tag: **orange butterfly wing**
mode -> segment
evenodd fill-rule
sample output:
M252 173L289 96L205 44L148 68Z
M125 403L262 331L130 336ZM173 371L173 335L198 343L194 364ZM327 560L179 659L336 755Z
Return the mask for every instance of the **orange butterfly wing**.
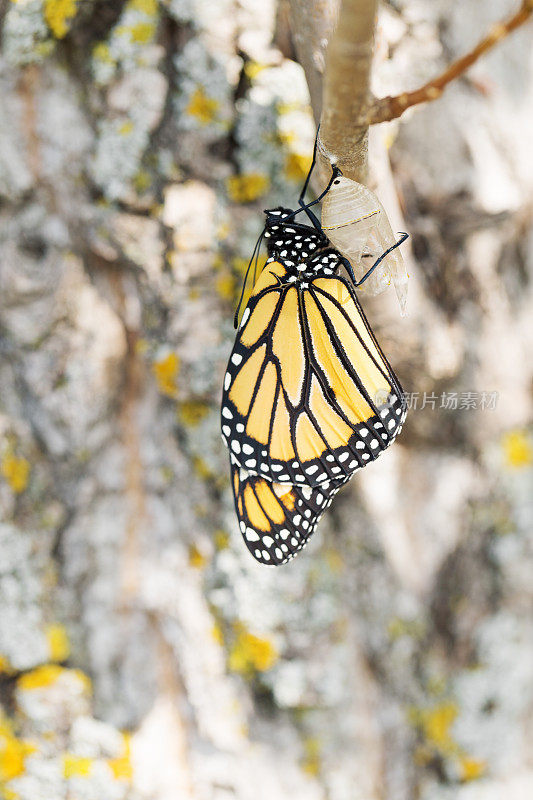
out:
M302 283L288 282L284 265L274 262L266 266L258 280L243 316L225 376L222 404L222 435L237 463L248 472L274 481L317 487L327 481L345 481L357 470L378 457L400 432L406 412L405 399L399 382L383 354L349 283L337 276L321 276Z

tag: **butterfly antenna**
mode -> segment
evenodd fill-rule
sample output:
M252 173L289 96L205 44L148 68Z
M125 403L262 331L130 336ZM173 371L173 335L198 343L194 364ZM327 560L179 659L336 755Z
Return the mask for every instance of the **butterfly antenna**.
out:
M310 219L313 225L317 230L321 231L321 226L319 221L315 214L308 209L318 203L325 195L329 191L334 180L338 175L342 174L340 169L332 164L332 176L326 188L317 199L306 205L305 197L313 171L316 166L320 123L317 128L314 145L312 161L298 200L300 207L294 214L294 215L304 210Z
M237 329L239 316L240 311L244 296L250 270L255 257L254 276L254 284L256 275L257 263L260 249L265 233L265 227L258 238L256 243L246 271L238 304L234 317L233 324L234 322L234 328Z
M312 161L303 186L298 199L299 205L302 206L305 204L305 195L307 191L310 179L314 168L316 164L316 162L320 124L319 124L317 128L314 144L313 152Z
M259 238L259 244L256 249L254 267L254 286L257 278L257 273L258 261L260 253L261 246L265 233L266 228L264 228Z

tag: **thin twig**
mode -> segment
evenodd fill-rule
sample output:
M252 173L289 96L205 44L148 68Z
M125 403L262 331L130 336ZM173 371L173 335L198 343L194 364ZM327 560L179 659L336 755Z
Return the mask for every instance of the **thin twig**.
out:
M486 52L516 29L525 23L531 16L533 12L533 0L524 0L518 12L506 20L493 25L486 36L469 53L453 62L441 75L429 82L419 89L396 96L388 96L375 101L365 114L360 116L359 124L370 125L392 120L401 116L407 108L439 98L448 84L457 78L471 66Z

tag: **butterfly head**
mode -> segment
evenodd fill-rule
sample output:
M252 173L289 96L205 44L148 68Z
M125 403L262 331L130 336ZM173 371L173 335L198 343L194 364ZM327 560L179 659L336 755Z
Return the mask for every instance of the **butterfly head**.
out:
M312 227L295 221L294 216L295 212L290 209L279 207L265 212L267 218L264 233L269 257L285 265L289 272L298 273L297 265L305 264L311 258L328 245L328 240L323 232Z

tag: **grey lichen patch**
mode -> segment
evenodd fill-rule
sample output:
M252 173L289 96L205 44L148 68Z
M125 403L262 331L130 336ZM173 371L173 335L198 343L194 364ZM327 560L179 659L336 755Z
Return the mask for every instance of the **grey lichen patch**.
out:
M53 537L49 531L24 531L14 525L3 523L0 527L0 547L2 554L0 566L0 606L2 610L0 617L0 653L7 661L12 669L17 671L26 670L50 660L50 649L46 634L46 612L51 600L45 590L45 581L47 572L51 566L51 549L53 542Z
M167 80L158 67L164 50L155 43L159 21L159 6L155 0L129 0L107 39L96 44L93 50L91 63L96 85L109 89L106 98L105 114L98 123L98 138L90 167L91 176L108 200L125 200L135 204L135 178L140 174L143 155L148 146L150 134L160 122L166 98Z
M142 157L148 145L150 134L159 123L163 111L168 83L162 73L155 69L142 68L133 71L114 85L108 97L111 117L100 121L96 149L91 165L91 175L109 200L125 199L130 200L136 195L132 184L141 167Z
M228 132L233 115L231 103L231 85L228 78L226 65L215 56L208 51L200 39L191 39L175 58L174 62L179 81L179 92L175 98L175 109L179 128L183 131L200 131L203 142L214 141Z
M126 73L141 67L153 66L161 55L161 49L154 45L159 21L159 9L157 0L128 0L120 17L107 38L95 45L92 56L92 66L96 84L103 86L110 84L117 74Z
M196 23L195 5L194 0L163 0L163 4L170 15L179 23Z
M23 99L16 91L16 77L13 71L9 70L4 63L0 68L0 196L14 200L20 199L30 188L33 182L33 176L28 162L27 145L21 137L21 130L23 125L24 109Z
M9 2L3 28L3 53L7 62L15 66L22 66L41 61L45 57L49 55L53 49L54 43L49 37L49 31L44 18L44 5L43 0L24 0L24 2Z

